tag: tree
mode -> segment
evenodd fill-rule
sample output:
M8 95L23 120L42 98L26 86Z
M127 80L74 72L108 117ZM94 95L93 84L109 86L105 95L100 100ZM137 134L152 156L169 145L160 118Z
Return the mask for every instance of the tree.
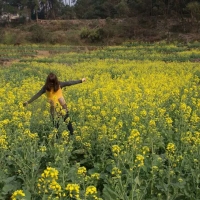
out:
M2 15L3 7L3 3L5 3L1 0L0 1L0 15Z
M92 5L92 1L90 0L77 0L76 4L75 4L74 8L77 18L86 18L86 15L88 11L92 10L92 6L90 5Z
M192 18L197 20L198 22L200 19L200 3L196 1L192 2L191 2L187 4L187 7L190 12L191 12L191 16Z
M75 19L76 17L76 13L74 11L74 7L73 6L65 5L65 6L61 8L61 18L64 19Z
M48 13L48 18L56 19L61 13L61 10L64 5L64 2L61 0L48 0L48 10L49 8Z
M31 16L35 15L36 21L38 21L38 11L40 7L40 3L39 0L27 0L28 2L27 1L27 6L30 10L31 14Z
M129 8L126 1L124 0L122 0L114 7L117 13L117 16L120 17L127 17L129 14Z
M189 10L191 13L192 20L193 18L196 22L197 28L197 33L199 30L200 15L200 3L196 1L192 2L191 2L187 4L188 11Z

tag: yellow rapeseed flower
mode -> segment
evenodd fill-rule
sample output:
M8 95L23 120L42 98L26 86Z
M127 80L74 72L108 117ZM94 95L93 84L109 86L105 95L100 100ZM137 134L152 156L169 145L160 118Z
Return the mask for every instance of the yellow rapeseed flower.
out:
M65 189L69 192L69 196L72 198L77 198L78 199L79 198L79 194L80 186L77 184L73 183L69 183L69 185L68 183Z
M135 162L137 167L140 167L144 166L144 156L140 155L142 154L137 154L136 157Z
M118 156L121 150L121 148L117 145L113 145L112 147L112 151L114 156Z
M85 167L83 166L84 167L79 167L77 173L79 175L85 175L87 171Z
M170 143L169 142L166 149L168 153L174 153L176 148L175 145L176 144Z
M25 192L24 194L23 190L17 190L12 194L11 199L14 200L19 199L17 198L24 199L24 200L26 199L22 197L25 197Z
M95 186L88 186L86 189L85 195L87 196L92 195L96 195L97 194L97 190Z

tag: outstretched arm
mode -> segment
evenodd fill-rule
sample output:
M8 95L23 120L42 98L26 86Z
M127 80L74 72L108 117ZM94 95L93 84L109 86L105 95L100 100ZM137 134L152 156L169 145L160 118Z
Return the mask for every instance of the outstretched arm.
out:
M43 86L40 90L40 91L35 94L32 98L22 104L25 106L26 106L31 103L38 98L43 94L45 93L45 87Z
M64 82L60 82L60 86L61 88L64 87L73 85L81 83L86 81L86 79L84 78L80 79L82 80L70 81Z

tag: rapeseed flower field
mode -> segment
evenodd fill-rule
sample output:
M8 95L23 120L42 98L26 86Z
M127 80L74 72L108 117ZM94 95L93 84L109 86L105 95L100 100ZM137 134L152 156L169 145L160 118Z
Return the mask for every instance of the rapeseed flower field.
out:
M195 200L200 199L200 65L197 59L200 55L200 51L195 45L155 44L137 44L132 43L121 46L107 47L99 50L87 52L65 52L66 46L28 46L22 47L0 46L0 52L13 61L9 67L0 66L0 159L0 199L27 200L67 199L86 200L146 200L161 199L171 200L186 199ZM24 108L22 103L39 91L44 84L47 76L50 72L54 72L61 81L76 80L86 77L87 81L81 84L64 88L63 93L69 109L70 118L74 128L74 136L70 135L66 126L66 122L62 122L58 129L54 127L49 114L49 107L45 94ZM37 49L56 51L47 57L35 57Z

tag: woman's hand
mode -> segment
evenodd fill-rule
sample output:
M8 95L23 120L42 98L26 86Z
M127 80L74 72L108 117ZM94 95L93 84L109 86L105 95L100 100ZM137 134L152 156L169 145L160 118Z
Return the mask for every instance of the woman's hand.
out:
M86 78L82 78L82 82L85 82L86 80Z
M23 103L24 108L25 107L29 104L28 103L27 101Z

